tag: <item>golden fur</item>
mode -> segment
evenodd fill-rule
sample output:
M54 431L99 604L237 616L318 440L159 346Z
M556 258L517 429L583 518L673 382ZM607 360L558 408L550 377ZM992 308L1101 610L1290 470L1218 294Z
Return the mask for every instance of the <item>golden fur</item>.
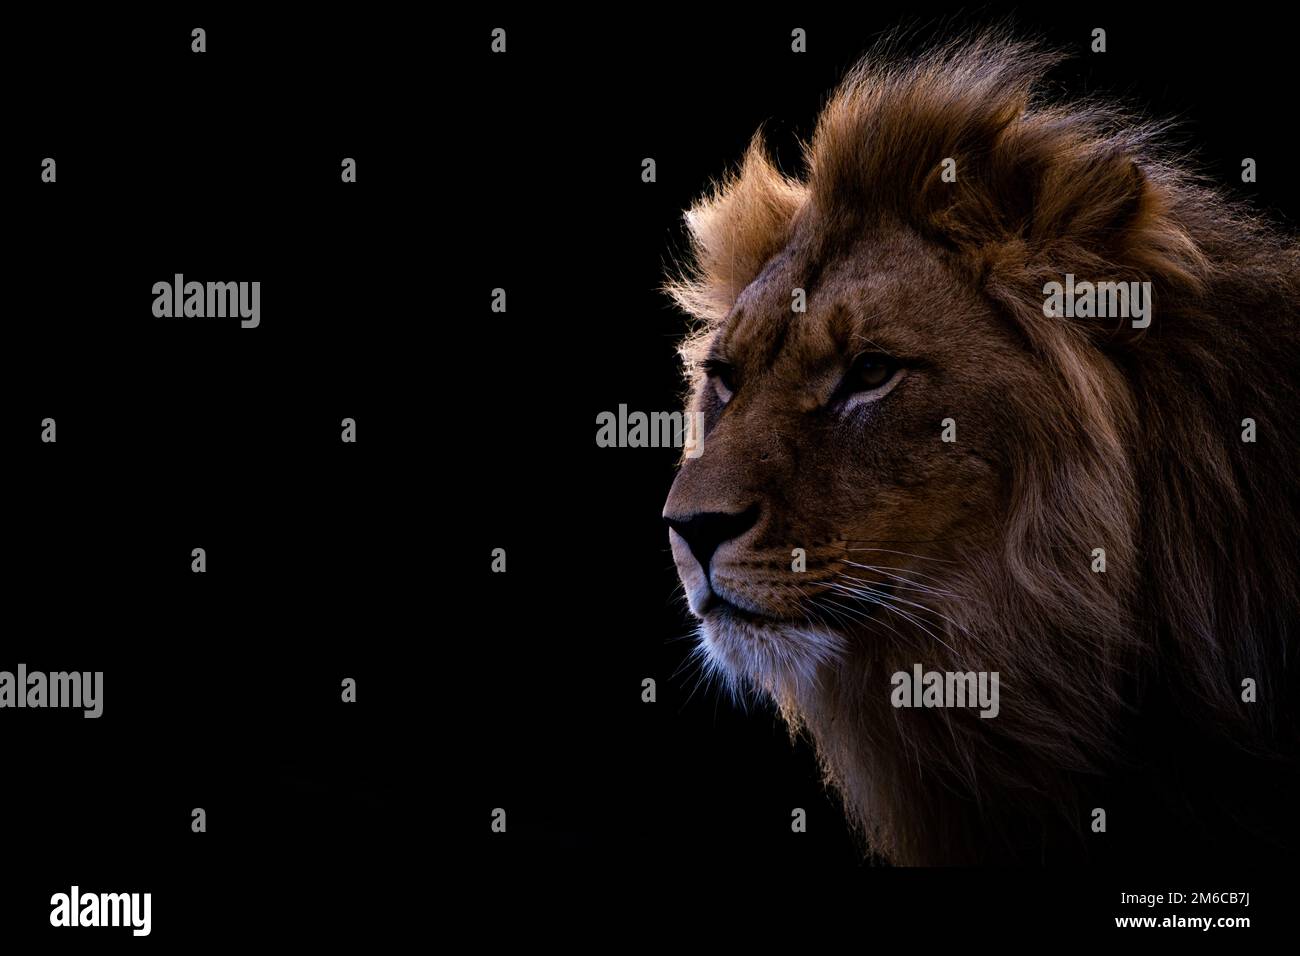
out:
M1300 254L1295 241L1195 174L1161 142L1165 132L1103 103L1050 103L1035 92L1056 54L994 33L908 58L882 47L855 68L822 112L799 179L778 172L756 136L739 169L687 212L692 264L666 288L699 325L683 346L693 408L705 416L704 455L683 464L664 512L677 529L694 514L750 515L753 522L715 551L710 578L674 530L672 548L700 625L704 658L723 678L770 693L794 730L810 733L830 781L875 852L902 863L1056 860L1225 847L1269 853L1296 837L1281 804L1295 795L1298 561L1296 474L1300 472ZM962 709L897 709L890 705L890 675L919 663L932 670L1000 672L1002 707L996 720ZM1150 281L1155 301L1150 328L1135 330L1127 319L1045 318L1043 285L1069 273L1096 281ZM906 372L889 394L848 414L831 413L846 364L865 349L905 358ZM734 391L715 384L705 359L734 368ZM1109 833L1091 832L1093 808L1107 809ZM807 312L791 312L792 290L806 291ZM1242 702L1243 679L1257 681L1258 701ZM807 571L791 571L793 549L806 550ZM958 440L940 441L941 421L952 418ZM955 159L956 182L942 181L942 160ZM1242 441L1244 418L1256 422L1257 442ZM1105 548L1106 572L1093 571L1093 549ZM709 589L731 604L725 613L709 606Z

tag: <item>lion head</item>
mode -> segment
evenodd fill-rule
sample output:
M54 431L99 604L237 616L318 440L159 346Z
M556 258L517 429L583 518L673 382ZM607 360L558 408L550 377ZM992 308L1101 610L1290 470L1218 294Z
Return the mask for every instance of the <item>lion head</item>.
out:
M1213 839L1269 799L1218 779L1225 772L1275 793L1296 752L1297 500L1292 494L1300 446L1300 254L1295 243L1193 173L1161 141L1161 131L1104 104L1050 103L1035 92L1056 54L1036 45L990 35L909 58L873 53L851 73L821 113L800 177L782 175L756 136L739 169L687 212L692 264L667 289L699 325L682 346L693 411L703 417L703 454L683 462L664 507L672 548L707 666L730 686L770 695L794 732L808 732L831 783L874 851L900 863L941 863L1107 856L1093 822L1100 807L1124 834L1159 825ZM999 674L1000 704L992 720L970 707L896 707L893 678L918 667L930 672ZM1090 307L1048 315L1046 289L1070 276L1080 282L1137 283L1149 298L1149 322Z

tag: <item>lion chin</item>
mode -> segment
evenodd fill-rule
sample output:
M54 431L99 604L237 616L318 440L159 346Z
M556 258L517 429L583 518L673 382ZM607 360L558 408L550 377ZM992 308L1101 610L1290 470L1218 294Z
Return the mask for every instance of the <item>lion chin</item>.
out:
M829 630L816 628L804 622L779 619L772 610L741 591L715 582L694 556L682 534L670 530L670 542L691 612L700 620L697 636L701 659L707 675L739 701L752 688L769 693L778 700L792 700L813 690L819 669L836 661L843 647L843 639Z
M791 704L815 692L820 668L834 664L842 652L843 640L831 632L784 622L766 621L731 606L713 610L699 624L698 639L705 656L706 670L735 697L743 696L745 689L751 687L764 691L780 703Z
M740 700L752 689L776 701L793 734L807 734L867 852L900 864L1275 858L1300 850L1300 713L1300 496L1293 495L1300 459L1300 251L1294 238L1188 170L1182 153L1160 145L1161 131L1104 106L1049 102L1039 93L1056 54L992 32L909 59L868 55L821 112L800 178L779 172L756 137L739 168L687 212L692 261L666 289L696 321L681 349L700 438L679 469L664 508L674 560L697 628L704 668ZM1137 314L1046 308L1046 289L1154 289ZM994 688L1000 699L975 709L964 688Z

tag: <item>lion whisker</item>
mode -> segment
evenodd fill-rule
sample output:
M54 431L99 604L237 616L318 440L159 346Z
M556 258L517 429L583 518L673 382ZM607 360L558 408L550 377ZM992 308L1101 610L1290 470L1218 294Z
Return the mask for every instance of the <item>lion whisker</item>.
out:
M841 550L850 551L860 551L886 553L935 562L935 563L956 564L957 562L947 559L943 559L907 552L888 549L867 547L846 547ZM913 543L931 543L929 542L910 542ZM893 542L896 543L910 543L908 542Z
M890 600L890 595L870 587L851 587L843 584L832 582L829 587L859 597L868 597L886 610L894 612L922 630L958 657L956 650L937 634L918 616L896 606L896 600L943 617L932 609L900 598Z
M845 579L854 582L854 585L864 587L872 594L885 598L892 598L896 602L904 604L916 609L930 613L965 632L966 628L947 615L931 607L901 597L897 597L888 592L884 592L872 586L871 582L850 576L841 576Z
M853 567L873 571L900 582L908 582L904 584L891 584L890 587L896 590L906 590L915 591L927 594L954 597L958 596L955 592L918 582L890 570L851 562L846 562Z
M899 568L891 566L879 566L864 564L842 558L837 560L841 563L846 564L850 566L882 572L891 572L899 574L913 575L915 577L926 578L933 581L941 581L941 579L935 576L926 574L911 568ZM914 581L911 583L920 583Z

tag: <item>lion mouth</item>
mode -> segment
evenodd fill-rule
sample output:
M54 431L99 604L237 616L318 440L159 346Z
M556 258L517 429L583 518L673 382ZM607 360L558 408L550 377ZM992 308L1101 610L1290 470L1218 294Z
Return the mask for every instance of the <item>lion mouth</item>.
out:
M710 588L704 605L696 615L702 619L709 618L758 626L800 625L827 621L827 615L842 626L852 626L855 622L864 624L888 611L893 606L894 588L888 583L874 584L869 594L858 591L851 593L838 589L828 591L812 599L805 616L783 616L755 609L751 604L743 604Z
M751 610L740 605L720 595L716 591L710 590L710 594L706 604L701 610L700 617L715 616L726 620L737 621L755 625L770 625L784 623L781 619L764 613Z

